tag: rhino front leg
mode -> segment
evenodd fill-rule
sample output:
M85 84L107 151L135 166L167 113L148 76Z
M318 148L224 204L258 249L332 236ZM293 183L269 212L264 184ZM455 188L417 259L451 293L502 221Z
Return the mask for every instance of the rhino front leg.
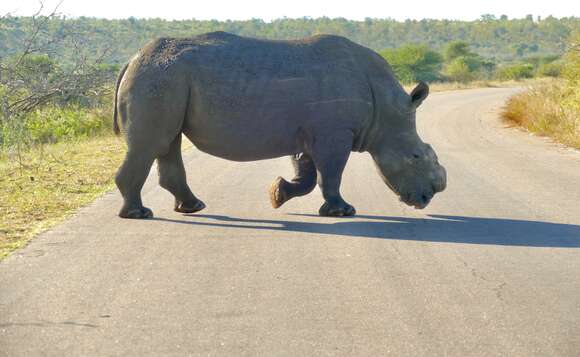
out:
M205 204L192 193L186 181L186 174L181 153L181 142L182 136L180 132L170 145L169 150L166 154L157 158L158 163L159 181L160 185L172 193L175 198L175 203L174 210L183 213L193 213L201 210L205 208Z
M353 216L356 212L355 208L344 200L340 193L340 186L343 172L352 148L352 135L344 135L343 137L325 138L325 140L317 140L312 154L318 173L318 183L322 191L325 202L319 209L320 216Z
M290 156L292 164L294 168L295 174L294 178L289 182L279 176L272 184L270 188L270 200L273 207L278 208L287 201L292 198L306 195L313 191L316 184L317 173L316 168L312 159L309 155L302 153L301 154Z

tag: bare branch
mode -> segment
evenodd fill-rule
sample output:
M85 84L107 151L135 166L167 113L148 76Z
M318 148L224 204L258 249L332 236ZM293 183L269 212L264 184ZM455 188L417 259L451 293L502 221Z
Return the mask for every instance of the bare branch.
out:
M44 9L44 2L40 0L39 3L39 8L36 13L35 12L32 16L32 18L35 18L41 14L43 9Z
M57 12L64 0L59 1L59 2L52 11L52 12L47 15L43 16L41 14L44 7L44 2L41 0L39 0L39 8L35 14L31 16L32 22L32 33L25 42L25 46L23 52L18 60L17 59L16 66L18 66L23 61L25 57L32 53L39 52L41 49L41 47L34 48L33 46L36 45L37 38L41 30L45 28L48 22L59 14ZM41 15L40 21L38 21L39 15L40 17Z

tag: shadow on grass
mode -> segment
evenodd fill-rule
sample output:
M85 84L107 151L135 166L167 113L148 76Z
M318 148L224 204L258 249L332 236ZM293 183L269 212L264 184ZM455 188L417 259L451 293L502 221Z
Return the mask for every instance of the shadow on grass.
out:
M576 225L508 219L437 215L431 215L427 218L396 217L363 215L339 219L329 218L322 218L316 215L289 214L302 220L275 220L239 218L219 215L194 214L196 215L184 215L185 219L154 218L153 220L198 226L218 227L245 230L284 231L353 237L434 242L514 246L580 248L580 226Z

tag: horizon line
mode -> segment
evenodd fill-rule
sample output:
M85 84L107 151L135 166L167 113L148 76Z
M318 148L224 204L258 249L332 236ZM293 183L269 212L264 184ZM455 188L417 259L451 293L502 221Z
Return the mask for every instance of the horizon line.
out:
M125 17L99 17L87 15L73 15L62 13L56 13L54 17L64 19L75 19L86 18L99 20L120 21L133 19L138 20L161 20L171 22L189 21L226 22L243 22L260 21L266 23L270 23L278 21L307 20L320 20L324 19L333 20L344 20L356 22L377 21L388 21L401 22L414 21L418 22L425 21L442 21L465 22L488 21L483 18L491 15L490 21L502 21L501 17L506 16L508 21L515 20L525 20L531 15L533 22L541 21L550 18L558 20L567 19L580 19L580 17L575 15L558 17L550 14L546 16L531 14L526 15L522 17L510 17L504 14L499 15L491 14L481 14L480 17L474 19L446 18L406 18L401 20L391 17L366 17L362 19L353 19L340 16L335 17L325 16L320 16L314 17L310 16L294 17L283 17L267 19L256 17L237 19L195 18L184 18L146 17L133 16ZM11 13L6 13L4 17L21 18L28 18L33 17L30 15L15 15ZM48 15L39 15L43 17Z

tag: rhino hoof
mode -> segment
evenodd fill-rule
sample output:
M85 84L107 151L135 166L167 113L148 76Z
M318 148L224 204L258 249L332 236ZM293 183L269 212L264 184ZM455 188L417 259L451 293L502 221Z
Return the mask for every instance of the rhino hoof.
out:
M123 209L119 214L120 218L137 219L142 219L153 218L153 213L151 209L144 207L139 207L141 208L137 208L126 210Z
M198 199L199 200L193 201L185 201L187 202L176 201L176 204L174 209L176 212L185 213L194 213L203 210L206 206L204 202Z
M277 177L279 178L275 179L270 188L269 194L272 207L276 209L283 205L289 198L284 189L284 185L288 183L281 177Z
M355 216L356 212L355 208L351 205L344 203L340 205L335 205L331 206L328 202L325 202L319 210L319 215L322 216L332 217Z

